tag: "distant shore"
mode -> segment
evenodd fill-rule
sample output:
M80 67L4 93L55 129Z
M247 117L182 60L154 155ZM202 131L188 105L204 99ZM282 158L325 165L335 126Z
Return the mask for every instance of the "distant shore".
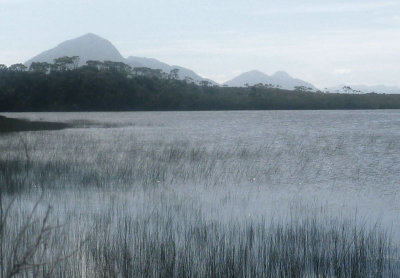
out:
M245 87L221 87L206 83L197 84L188 80L179 80L176 76L166 77L160 76L154 73L148 75L135 73L118 64L103 69L92 66L86 66L69 70L53 70L49 72L4 70L0 71L0 112L79 111L188 111L233 110L318 110L400 109L400 94L343 94L316 92L308 91L308 88L299 88L293 91L277 88L273 88L267 84L261 84Z
M42 121L32 121L21 119L10 118L0 115L0 133L14 132L21 131L27 131L50 130L58 130L70 127L70 125L66 123L62 123Z

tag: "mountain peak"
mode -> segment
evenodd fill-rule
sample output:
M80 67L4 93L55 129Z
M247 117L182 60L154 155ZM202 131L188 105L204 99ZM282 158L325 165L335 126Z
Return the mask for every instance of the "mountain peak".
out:
M283 71L277 71L274 75L270 76L260 71L256 70L251 70L253 71L246 72L227 82L225 84L232 87L241 87L246 85L246 84L251 86L258 84L269 84L279 88L285 89L292 90L297 86L304 86L308 88L313 88L313 91L317 89L311 84L306 82L299 79L292 78L289 74Z
M272 77L282 79L288 79L292 78L287 72L283 71L279 71L275 72L272 76Z
M127 63L132 67L146 67L154 69L160 69L166 73L175 68L179 68L179 75L180 79L190 78L196 81L200 81L205 80L210 82L213 84L217 84L213 81L202 77L191 70L183 67L169 65L152 58L138 57L131 56L125 59L111 42L93 33L87 33L79 37L65 41L53 48L43 52L24 63L29 67L34 62L44 62L53 63L54 59L65 56L80 56L79 66L85 65L88 60L94 60L103 61L108 60L110 61Z
M90 41L95 42L95 41L99 42L103 42L103 43L107 42L107 43L111 44L111 42L105 39L100 36L93 33L88 33L73 39L71 39L64 42L64 43L71 42L71 41L74 42L81 41L79 42L86 41Z
M79 38L99 38L104 39L100 37L100 36L93 33L87 33L83 35Z
M252 71L245 72L240 75L240 76L252 79L262 78L266 78L270 77L266 74L258 70L250 70Z
M247 72L244 73L249 74L261 74L265 75L266 74L258 70L254 69L252 70L251 70Z
M65 41L53 48L43 52L26 62L25 65L29 66L33 62L46 62L51 63L57 58L64 56L80 56L80 65L84 65L88 60L97 60L101 61L108 60L121 62L125 60L119 52L111 42L95 34L91 33L88 33L79 37Z

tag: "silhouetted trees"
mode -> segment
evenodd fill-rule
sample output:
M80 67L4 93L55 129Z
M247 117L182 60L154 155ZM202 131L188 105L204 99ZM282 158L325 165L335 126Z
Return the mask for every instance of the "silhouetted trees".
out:
M22 72L27 70L27 68L24 64L18 63L19 64L14 64L9 67L8 70L11 71L18 72Z
M175 68L171 70L168 76L171 80L172 79L177 80L179 77L179 69Z
M305 88L299 88L295 91L284 90L265 84L261 84L241 88L212 86L208 81L202 82L198 85L190 78L183 80L178 79L179 70L173 70L167 74L161 71L147 68L133 68L121 62L103 61L87 61L85 66L77 67L79 59L75 57L62 57L55 60L54 64L38 62L32 64L28 71L24 65L16 64L9 67L0 65L0 111L89 111L156 110L210 110L271 109L400 109L400 95L370 94L328 94L320 92L310 92Z
M44 73L48 73L52 65L46 62L34 62L30 65L29 70L33 72Z

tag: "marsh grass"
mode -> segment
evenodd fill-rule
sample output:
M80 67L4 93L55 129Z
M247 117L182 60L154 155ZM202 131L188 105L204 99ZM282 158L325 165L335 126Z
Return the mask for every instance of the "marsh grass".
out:
M1 145L0 164L5 178L29 176L24 183L19 181L17 187L29 189L39 185L46 188L131 188L143 186L147 187L158 183L169 184L178 183L197 184L209 186L214 186L220 184L246 184L251 182L259 184L290 184L294 181L306 184L310 181L318 181L322 182L325 178L324 172L329 173L331 169L325 164L319 163L318 158L326 154L320 153L315 154L307 150L311 146L299 144L282 149L269 144L258 146L239 145L228 148L217 146L208 146L203 143L193 142L183 139L168 142L160 139L148 142L130 135L122 141L118 137L125 134L117 135L108 142L99 139L102 135L84 135L78 136L73 133L64 139L62 134L39 134L27 136L11 136ZM332 152L328 149L321 152Z
M102 146L92 142L84 145L85 147L74 146L74 148L64 151L74 154L70 156L60 155L64 148L54 150L54 154L46 153L41 157L30 150L44 147L32 145L26 147L26 151L30 156L24 156L24 144L30 139L24 139L3 147L5 151L0 159L0 171L2 172L3 182L8 191L17 191L23 188L27 190L34 188L38 185L47 188L69 188L73 187L86 188L96 187L101 188L128 188L138 186L149 186L159 183L191 183L215 185L224 179L239 182L250 181L253 175L249 167L240 167L240 164L251 160L257 156L257 151L248 150L243 148L226 151L215 148L208 149L204 146L196 146L185 141L168 143L156 142L151 146L135 140L129 142L128 146L120 146L115 149L101 149ZM19 144L22 153L9 152L10 150L17 149ZM237 161L230 164L229 161ZM110 158L110 151L113 155Z
M382 227L372 225L360 226L355 220L347 220L322 214L297 217L290 217L284 221L246 218L226 221L206 220L197 209L187 210L189 204L167 201L157 207L157 199L146 206L155 208L140 212L144 203L131 202L128 209L124 203L117 203L123 199L121 192L114 203L110 197L99 209L74 209L69 214L51 221L66 221L70 224L54 232L48 240L46 253L36 252L31 261L51 260L57 256L67 257L55 265L48 264L22 273L19 277L32 277L33 273L38 277L46 277L46 273L52 273L51 277L347 277L397 277L400 270L396 245ZM31 204L16 209L6 227L6 241L2 241L2 250L13 250L13 239L29 215ZM25 232L24 238L26 242L37 233L39 222ZM40 212L47 213L44 205L36 211L39 218ZM18 201L26 203L27 199L21 197ZM79 248L80 241L85 243Z
M263 223L251 223L223 225L216 223L201 223L179 226L183 223L159 222L153 223L151 228L143 222L123 217L118 224L119 230L115 235L109 231L93 236L95 240L89 243L89 249L96 263L94 271L97 277L117 277L122 274L122 277L395 277L397 265L392 254L392 242L381 230L359 230L350 223L328 226L321 225L320 221L310 218L302 222L293 222L289 224L272 224L268 226Z

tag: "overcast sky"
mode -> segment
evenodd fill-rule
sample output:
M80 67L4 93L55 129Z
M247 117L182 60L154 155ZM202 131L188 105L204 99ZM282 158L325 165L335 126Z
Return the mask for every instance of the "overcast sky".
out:
M41 52L57 45L65 40L77 37L90 32L110 40L125 57L131 55L155 58L167 63L187 67L204 76L220 82L226 81L242 72L257 69L269 74L282 69L295 77L309 81L320 88L341 84L380 84L400 86L400 1L372 0L311 0L305 1L273 0L189 0L139 0L0 0L0 62L8 65L24 61Z

